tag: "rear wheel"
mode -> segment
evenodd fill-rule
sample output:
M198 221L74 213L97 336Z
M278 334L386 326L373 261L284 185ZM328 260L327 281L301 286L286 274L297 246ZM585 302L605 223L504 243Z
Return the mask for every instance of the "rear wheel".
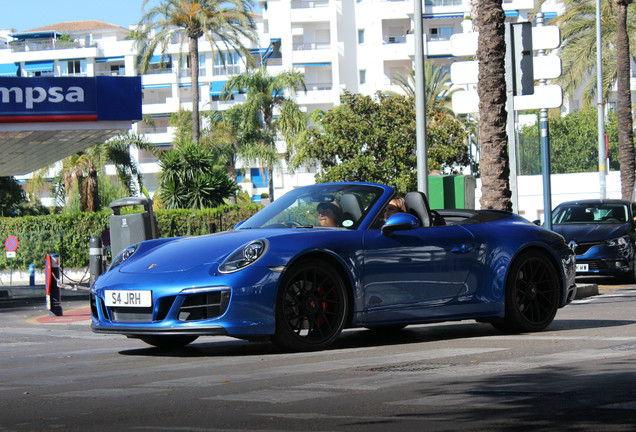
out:
M332 266L321 260L308 260L299 263L290 268L284 277L279 289L276 306L276 330L272 340L279 347L295 351L307 351L323 349L332 343L342 331L345 323L348 305L348 300L344 283L338 273Z
M523 252L513 263L507 279L505 295L505 317L503 321L491 323L497 329L507 332L534 332L543 330L552 322L558 310L560 281L557 272L549 259L543 253L536 251Z
M180 335L155 335L151 336L144 336L139 338L146 343L153 346L164 349L177 348L187 345L192 342L198 338L198 336Z

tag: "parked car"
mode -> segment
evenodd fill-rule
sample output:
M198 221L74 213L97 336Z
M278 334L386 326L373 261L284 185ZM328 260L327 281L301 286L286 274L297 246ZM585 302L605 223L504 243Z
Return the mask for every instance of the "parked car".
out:
M635 250L636 236L636 223L634 218L636 214L636 203L626 200L593 199L587 200L565 202L557 206L552 215L553 230L563 236L568 244L576 252L576 269L577 275L592 275L613 276L625 282L632 283L636 282Z
M413 324L470 319L492 323L496 328L509 332L543 331L552 321L557 311L576 296L574 254L560 235L537 226L510 212L483 210L439 210L434 223L425 194L413 191L404 197L409 213L396 213L384 220L384 210L396 194L392 187L371 183L330 183L302 187L289 192L231 231L196 237L155 239L128 246L115 257L109 269L97 279L89 292L94 332L123 334L162 347L185 345L203 335L224 335L251 340L269 339L288 350L314 350L328 347L346 327L397 329ZM326 217L335 215L338 227L324 227Z

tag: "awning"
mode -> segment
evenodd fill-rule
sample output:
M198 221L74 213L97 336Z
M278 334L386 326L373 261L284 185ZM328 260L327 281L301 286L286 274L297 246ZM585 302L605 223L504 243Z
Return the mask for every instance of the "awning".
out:
M296 67L307 67L326 66L331 66L331 62L315 62L311 63L293 63L293 66Z
M519 11L515 10L507 10L503 12L505 12L505 16L508 17L518 17L519 15Z
M124 56L121 56L117 57L110 57L96 58L95 61L97 63L105 63L114 62L125 61L125 57Z
M143 90L150 89L156 89L169 88L172 86L169 84L154 84L152 85L143 85L142 88Z
M179 84L179 88L185 88L192 87L192 84L190 83L181 83L183 84ZM199 88L200 87L204 85L204 83L200 82L198 84Z
M7 64L0 64L0 76L17 76L17 72L19 68L19 65L14 63L11 63Z
M423 14L422 17L423 19L446 18L464 18L464 13L430 13L428 14Z
M50 61L28 62L25 63L24 70L28 72L48 71L52 73L54 65L54 61L50 59Z
M164 54L165 55L159 56L161 55L153 55L151 58L149 63L152 64L158 64L162 62L164 63L168 63L170 61L170 57L169 56Z
M223 93L223 88L225 85L227 81L214 81L210 83L210 95L213 96L221 96ZM233 94L238 94L239 92L234 90L230 93Z

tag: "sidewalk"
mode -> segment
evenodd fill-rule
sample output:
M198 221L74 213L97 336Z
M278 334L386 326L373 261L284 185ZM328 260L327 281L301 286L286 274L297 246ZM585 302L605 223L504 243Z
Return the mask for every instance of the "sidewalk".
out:
M7 300L24 299L44 299L46 294L44 284L39 284L35 285L0 285L0 302ZM89 295L88 286L82 286L76 290L61 289L62 302L70 297L79 299L84 298L88 299Z

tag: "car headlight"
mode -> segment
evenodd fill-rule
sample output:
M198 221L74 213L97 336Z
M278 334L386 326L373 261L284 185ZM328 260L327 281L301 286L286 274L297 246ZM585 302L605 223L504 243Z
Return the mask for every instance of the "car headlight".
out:
M629 237L625 236L617 238L608 240L607 240L603 243L607 246L614 247L623 247L629 243Z
M265 254L268 248L268 243L265 239L261 239L249 243L239 248L232 253L220 264L219 269L220 273L230 273L238 271L253 264Z
M110 271L122 263L130 258L139 248L139 244L135 244L125 248L118 253L113 260L108 270Z

